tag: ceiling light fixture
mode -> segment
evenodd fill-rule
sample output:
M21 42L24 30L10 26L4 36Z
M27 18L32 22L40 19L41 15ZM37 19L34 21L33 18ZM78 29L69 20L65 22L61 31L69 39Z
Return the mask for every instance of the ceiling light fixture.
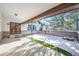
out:
M18 16L18 14L16 13L13 15Z

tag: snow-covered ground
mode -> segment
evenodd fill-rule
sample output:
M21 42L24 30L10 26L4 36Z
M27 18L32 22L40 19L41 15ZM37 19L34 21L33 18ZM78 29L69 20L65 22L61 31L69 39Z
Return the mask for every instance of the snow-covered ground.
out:
M79 43L76 41L72 41L64 40L63 37L55 36L42 34L33 34L33 36L31 37L33 37L46 42L50 42L49 43L61 48L71 53L73 54L71 55L78 56L79 56ZM31 36L30 34L29 36Z

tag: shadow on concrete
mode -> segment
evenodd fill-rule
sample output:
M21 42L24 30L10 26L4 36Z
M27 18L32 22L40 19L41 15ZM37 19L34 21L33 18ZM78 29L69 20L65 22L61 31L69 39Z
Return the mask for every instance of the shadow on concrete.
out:
M12 48L9 50L1 54L0 55L1 56L46 56L44 55L49 56L50 56L54 55L52 56L56 55L56 52L46 47L41 45L39 46L38 47L38 43L31 41L27 42L26 42L19 46ZM29 48L28 49L28 47L29 47Z

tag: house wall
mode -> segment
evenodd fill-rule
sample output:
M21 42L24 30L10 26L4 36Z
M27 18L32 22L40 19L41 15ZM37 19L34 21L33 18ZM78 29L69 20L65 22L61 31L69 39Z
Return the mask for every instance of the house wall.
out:
M2 39L2 24L1 13L0 14L0 42Z
M10 22L14 21L13 20L12 18L7 19L9 18L2 16L2 37L5 38L6 37L7 38L11 35L9 34L10 32Z

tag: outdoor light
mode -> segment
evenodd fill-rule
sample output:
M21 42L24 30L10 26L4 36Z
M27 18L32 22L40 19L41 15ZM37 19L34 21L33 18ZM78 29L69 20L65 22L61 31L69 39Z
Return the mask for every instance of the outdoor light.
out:
M16 13L13 15L18 16L18 14Z

